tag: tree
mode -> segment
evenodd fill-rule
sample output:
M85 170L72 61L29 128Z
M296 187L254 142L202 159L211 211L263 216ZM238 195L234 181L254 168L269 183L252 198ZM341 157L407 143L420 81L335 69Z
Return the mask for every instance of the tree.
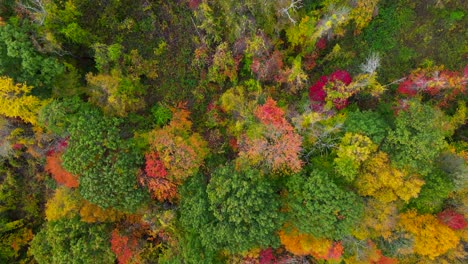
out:
M395 228L397 223L398 215L398 210L395 203L388 203L382 202L376 199L368 199L365 204L364 212L364 216L359 223L353 230L353 236L361 240L372 238L371 239L382 237L385 239L391 239L392 232Z
M424 176L430 173L435 159L446 146L445 137L451 134L453 131L448 125L448 121L445 115L439 110L428 105L425 105L415 100L410 101L406 111L400 111L395 121L395 128L390 131L382 147L384 151L390 154L391 159L397 167L406 169L412 172L418 173Z
M111 244L111 249L116 256L119 264L125 264L129 263L136 254L137 246L137 241L135 237L131 237L123 235L120 235L118 229L113 229L110 242Z
M118 126L122 120L114 118L105 117L100 111L85 104L76 114L72 115L67 130L70 136L68 143L68 147L62 157L64 168L71 173L79 176L80 181L79 190L82 197L103 208L112 207L119 210L134 211L148 197L137 184L137 173L142 161L138 151L133 143L120 137L121 132Z
M400 216L399 227L414 236L414 252L417 254L428 257L432 260L436 257L445 253L450 249L455 248L459 242L459 238L454 231L440 222L435 216L428 214L419 215L413 211L408 211Z
M55 192L53 197L47 201L45 213L47 221L55 221L64 218L70 219L76 216L79 210L81 201L81 197L74 191L64 187L59 187Z
M410 208L416 209L421 214L429 213L433 214L441 211L443 207L444 202L448 197L454 188L454 184L443 171L435 169L424 178L425 183L422 187L420 192L418 196L410 200L408 206Z
M331 240L324 238L315 238L314 236L306 234L300 234L297 230L293 230L288 232L282 230L279 234L282 243L288 251L296 255L313 255L316 259L333 260L339 260L343 252L343 248L340 242L334 242Z
M387 154L382 152L379 152L367 160L363 166L363 172L356 178L355 185L359 194L363 196L371 196L382 202L387 203L401 199L407 203L412 198L417 197L424 183L424 181L420 179L416 175L408 174L395 168L390 165L390 161Z
M361 216L363 209L363 205L361 200L356 194L338 187L325 172L314 170L308 175L297 174L289 177L286 185L288 194L285 202L287 223L289 223L291 228L296 228L301 233L310 234L317 238L321 238L340 239L349 234L353 226L357 223Z
M34 26L26 19L20 20L13 16L6 25L0 26L0 75L6 75L12 78L14 82L25 83L34 87L41 88L46 88L50 89L54 83L55 79L64 72L64 67L58 63L56 59L49 55L47 57L37 51L33 45L33 41L37 42L37 39L30 33L35 31Z
M0 114L13 118L20 118L24 121L36 125L37 123L37 115L39 108L43 105L43 101L41 101L37 96L31 95L32 87L28 86L24 84L15 84L11 78L4 77L0 77Z
M280 204L278 194L270 181L265 180L265 176L259 171L251 169L236 172L233 165L226 165L214 171L205 192L198 193L197 197L183 197L181 205L181 220L185 228L198 234L204 247L217 251L224 249L232 253L240 253L256 247L265 248L271 246L276 247L279 242L275 232L279 229L282 219L279 209ZM200 215L201 223L192 220L195 215Z
M346 133L341 140L341 142L337 150L337 158L334 159L335 166L335 170L348 182L352 182L355 178L359 172L361 166L363 162L367 160L377 149L377 145L372 142L368 137L358 134Z
M284 111L278 107L273 99L268 98L264 105L258 105L254 111L254 115L261 124L258 128L254 125L250 126L250 130L259 130L259 132L249 136L248 132L240 137L239 157L237 161L239 167L250 165L259 166L270 172L299 172L302 166L302 162L299 156L301 149L302 138L295 132L293 126L286 120Z
M189 176L193 175L197 172L208 152L206 146L207 144L198 133L191 133L191 128L192 124L189 118L190 112L183 108L174 108L170 123L162 128L156 129L150 132L149 136L150 150L145 156L146 164L144 170L140 170L138 178L141 184L148 187L152 197L160 201L168 200L175 201L177 197L177 186L183 183Z
M145 87L140 82L139 78L134 78L122 76L121 72L114 70L109 74L102 74L94 75L90 73L86 75L86 79L90 88L90 102L91 102L101 107L108 115L125 116L130 112L134 112L143 109L145 106L144 96L146 92Z
M30 250L39 264L52 263L114 263L115 257L111 250L109 241L107 237L108 226L100 224L89 224L82 222L76 217L69 219L63 218L56 221L48 222L34 238L31 244Z
M361 134L366 136L370 138L375 144L380 144L387 134L389 127L384 118L378 112L370 111L361 111L357 110L348 112L346 119L344 123L344 130L347 132Z

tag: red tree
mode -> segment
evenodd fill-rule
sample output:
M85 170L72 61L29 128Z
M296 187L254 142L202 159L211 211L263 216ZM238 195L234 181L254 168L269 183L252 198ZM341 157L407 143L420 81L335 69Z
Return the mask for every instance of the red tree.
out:
M327 96L327 92L325 90L325 86L330 85L333 90L339 91L340 87L347 86L352 82L352 78L348 72L344 70L337 70L331 74L327 76L321 76L317 82L312 85L309 89L309 97L311 101L312 107L315 111L322 111ZM347 98L342 98L338 99L334 99L333 102L334 106L339 110L347 106L348 102Z
M67 187L72 188L78 187L79 184L77 178L73 175L64 169L61 164L62 164L61 157L62 153L58 152L52 152L46 157L46 161L45 170L50 173L57 183L61 184Z
M468 226L463 215L458 213L453 210L449 209L443 211L438 214L438 219L449 227L454 230L459 230L463 229Z
M137 247L137 242L136 238L130 238L127 236L121 236L116 228L112 233L111 240L110 239L111 245L111 250L113 251L117 258L119 264L124 264L129 263L129 262L135 254L135 251Z

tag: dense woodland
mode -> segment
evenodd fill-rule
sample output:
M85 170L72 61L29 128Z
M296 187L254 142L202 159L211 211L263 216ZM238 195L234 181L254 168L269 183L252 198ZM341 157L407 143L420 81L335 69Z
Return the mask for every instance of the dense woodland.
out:
M91 263L208 263L282 264L291 263L438 263L468 263L468 129L467 122L468 42L468 1L452 0L12 0L0 0L0 263Z

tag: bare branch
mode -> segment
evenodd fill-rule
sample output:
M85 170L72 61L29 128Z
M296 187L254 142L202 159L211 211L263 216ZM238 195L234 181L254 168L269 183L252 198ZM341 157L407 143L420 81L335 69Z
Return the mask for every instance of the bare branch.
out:
M293 24L296 24L296 20L294 20L289 12L291 10L296 11L302 7L302 0L291 0L290 5L287 7L281 9L282 13L286 15Z

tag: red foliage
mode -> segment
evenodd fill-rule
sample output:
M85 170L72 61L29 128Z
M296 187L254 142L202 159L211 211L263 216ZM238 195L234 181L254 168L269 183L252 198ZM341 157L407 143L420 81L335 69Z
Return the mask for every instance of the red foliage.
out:
M136 248L137 246L137 242L136 238L130 238L127 236L120 236L120 235L117 229L116 229L112 232L111 241L110 239L111 245L111 250L113 251L117 258L119 264L125 264L129 262L132 258L135 253Z
M327 42L326 43L326 38L321 38L318 42L317 40L316 47L316 48L321 49L319 50L325 49Z
M332 73L329 77L329 81L333 82L337 82L338 81L342 82L346 85L349 85L352 81L352 79L350 75L347 71L343 70L336 70L336 71Z
M79 184L77 178L73 175L65 170L61 165L61 154L63 153L57 152L52 152L52 154L48 156L47 155L46 161L45 170L50 173L57 183L61 184L69 188L79 187L78 186Z
M458 95L466 93L466 85L468 81L468 64L462 72L454 72L438 68L433 70L419 69L410 74L404 81L400 83L397 92L408 97L412 97L420 93L428 94L438 101L440 106L445 106L449 105L449 102L455 99Z
M278 128L284 127L288 127L289 125L288 123L284 117L284 112L281 108L277 107L276 103L273 99L269 98L268 98L264 105L258 106L255 111L255 115L260 121L262 123L266 125L272 125Z
M145 155L146 162L145 171L147 175L147 176L152 177L165 178L167 174L167 172L165 168L163 163L160 158L158 152L151 152Z
M309 89L309 97L311 101L313 110L317 111L321 111L325 102L326 97L327 93L324 88L328 84L332 85L332 89L337 90L340 84L345 86L349 85L352 81L352 77L347 71L343 70L337 70L328 76L321 76L317 82L312 85ZM334 106L339 110L342 109L348 105L348 101L347 98L341 98L339 99L334 99L333 102Z
M272 248L268 248L261 251L259 257L259 263L262 264L273 264L277 262L276 257L274 256Z
M459 230L463 229L468 226L463 215L458 213L453 210L448 209L443 211L438 214L438 219L449 227L454 230Z
M339 260L341 257L343 253L343 249L344 249L341 243L342 242L334 242L332 247L329 250L328 254L326 258L328 260L332 259L333 260Z
M145 175L140 171L138 177L139 181L142 186L147 186L147 187L153 198L161 202L166 200L170 201L174 201L177 196L177 185L168 179L160 177L149 177Z
M196 10L200 4L201 4L202 0L189 0L188 2L189 8L193 9L191 10Z

